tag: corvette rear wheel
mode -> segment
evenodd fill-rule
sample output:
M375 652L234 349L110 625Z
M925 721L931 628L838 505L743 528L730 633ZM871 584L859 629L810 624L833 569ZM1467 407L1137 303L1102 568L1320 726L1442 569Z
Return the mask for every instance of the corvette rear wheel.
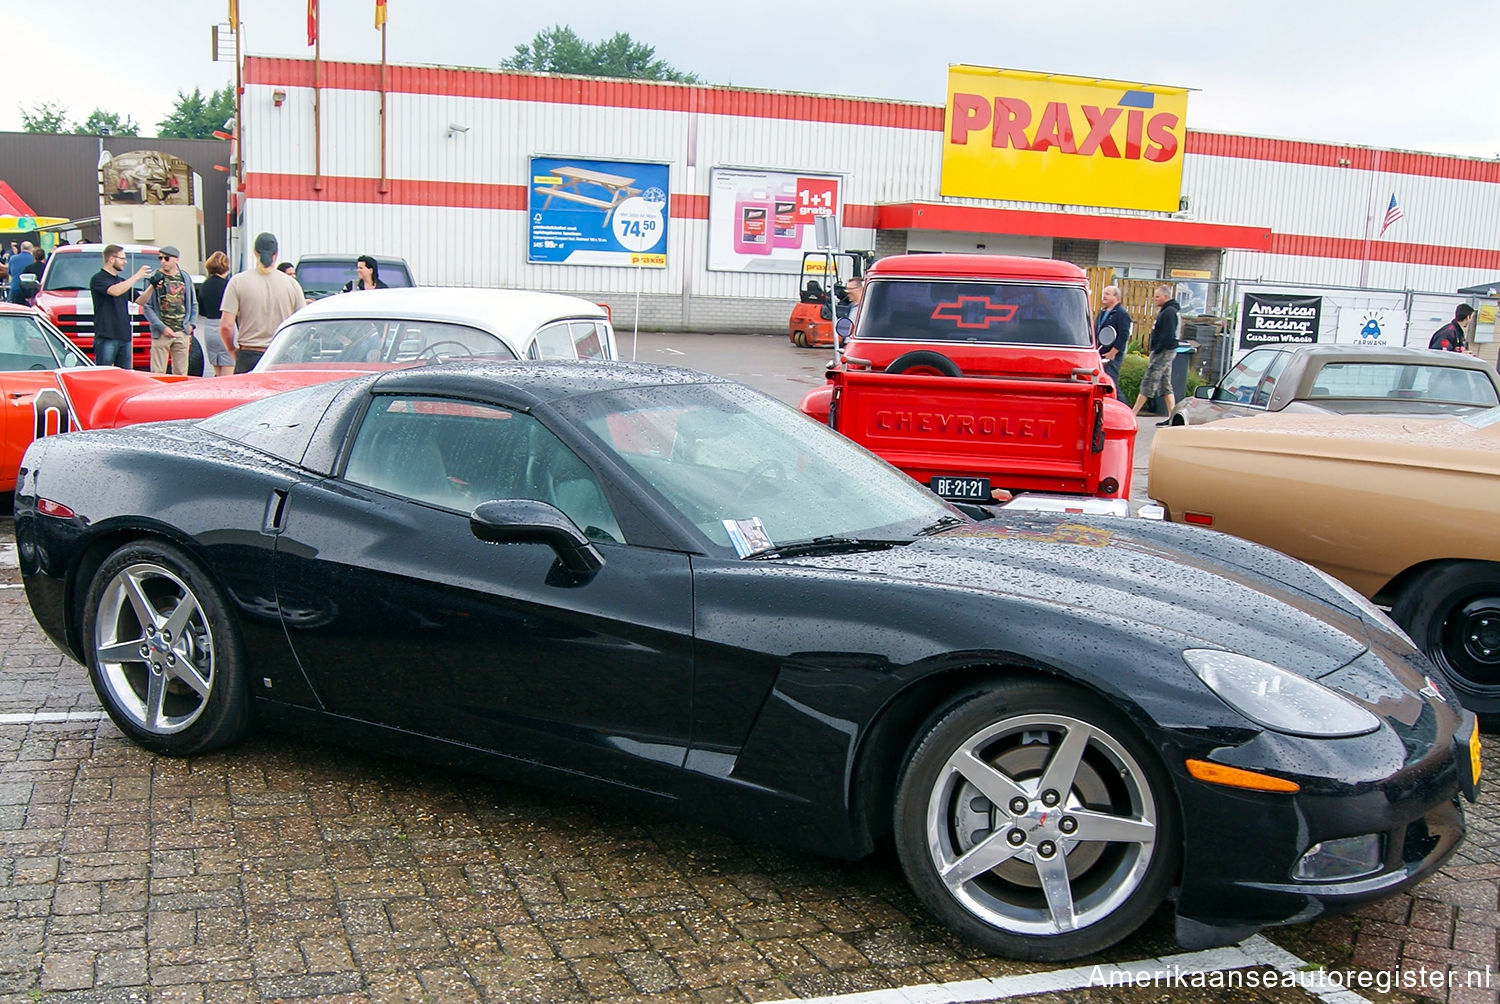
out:
M1455 687L1464 706L1489 716L1500 712L1500 565L1479 561L1454 561L1433 567L1412 580L1394 602L1391 614Z
M1178 829L1173 795L1162 768L1128 722L1092 695L1072 688L1043 682L1015 681L970 694L937 715L909 758L898 787L895 822L897 848L906 876L920 899L944 922L988 951L1016 958L1047 960L1072 958L1101 950L1132 933L1158 907L1178 869Z
M238 742L248 729L249 719L239 632L220 592L200 567L180 549L162 542L143 541L122 546L104 561L91 583L85 600L84 629L91 683L112 720L137 743L156 752L182 757Z

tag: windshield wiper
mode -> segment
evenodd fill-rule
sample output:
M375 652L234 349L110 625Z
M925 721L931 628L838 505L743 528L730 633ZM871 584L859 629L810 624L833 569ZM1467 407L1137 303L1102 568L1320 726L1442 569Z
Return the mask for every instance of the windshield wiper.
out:
M939 533L956 526L970 522L961 517L950 515L945 515L916 533L914 536L921 537Z
M746 555L746 559L765 559L816 554L825 554L889 548L904 543L904 541L884 539L868 539L833 536L824 536L805 541L774 545L769 548Z

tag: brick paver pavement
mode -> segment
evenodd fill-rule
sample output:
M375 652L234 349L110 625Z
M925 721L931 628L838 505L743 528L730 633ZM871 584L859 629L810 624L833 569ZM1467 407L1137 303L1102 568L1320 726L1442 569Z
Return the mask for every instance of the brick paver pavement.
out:
M809 997L1055 969L985 957L930 920L907 891L891 854L847 864L779 849L692 825L315 743L310 737L260 736L234 751L183 761L152 756L130 743L106 720L0 725L0 999L11 1001L741 1001ZM1399 967L1463 973L1495 966L1499 868L1495 801L1490 797L1470 811L1470 840L1446 870L1412 892L1347 916L1268 933L1271 939L1312 963L1392 972ZM0 715L39 711L98 714L83 671L62 658L33 624L18 588L0 588ZM1026 998L1027 1003L1184 1001L1287 1002L1314 999L1298 989L1219 991L1143 987L1078 990ZM1168 922L1163 915L1107 955L1114 962L1174 954ZM1496 1001L1495 990L1438 991L1452 1002ZM1485 755L1490 778L1500 776L1495 740ZM1363 993L1371 1001L1410 1001L1414 995Z

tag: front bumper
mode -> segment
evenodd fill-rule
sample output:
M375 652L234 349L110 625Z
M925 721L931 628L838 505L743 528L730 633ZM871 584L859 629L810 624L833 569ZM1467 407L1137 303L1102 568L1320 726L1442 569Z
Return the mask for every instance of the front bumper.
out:
M1176 899L1179 941L1189 950L1232 943L1263 927L1298 923L1390 896L1417 883L1440 867L1466 835L1461 796L1478 794L1468 746L1476 728L1474 716L1429 704L1411 732L1433 737L1416 754L1387 728L1368 736L1313 741L1266 732L1236 748L1219 747L1212 759L1298 781L1303 789L1293 796L1238 790L1180 777L1184 816L1184 877ZM1319 843L1374 834L1380 838L1379 866L1370 873L1329 881L1300 880L1292 872L1302 855ZM1287 770L1289 764L1302 764L1302 772ZM1394 767L1379 776L1381 764Z

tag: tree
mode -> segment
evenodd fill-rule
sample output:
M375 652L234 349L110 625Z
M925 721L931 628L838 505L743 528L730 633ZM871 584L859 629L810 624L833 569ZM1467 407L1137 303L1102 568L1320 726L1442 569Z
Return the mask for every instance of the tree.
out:
M58 134L69 131L66 119L67 115L67 107L55 102L41 102L29 108L23 106L19 107L24 131L30 133Z
M697 75L678 70L663 60L655 58L655 47L634 40L625 32L596 43L585 42L569 26L555 25L536 34L530 43L515 46L514 54L500 63L501 68L520 71L580 74L635 79L697 83L702 82Z
M139 135L139 127L128 115L123 117L116 113L95 108L81 125L71 130L72 132L90 135L109 134L109 135L134 137Z
M196 86L191 95L178 91L176 104L170 114L157 125L160 137L210 139L214 131L223 130L226 122L234 117L235 109L232 85L227 85L205 97Z

